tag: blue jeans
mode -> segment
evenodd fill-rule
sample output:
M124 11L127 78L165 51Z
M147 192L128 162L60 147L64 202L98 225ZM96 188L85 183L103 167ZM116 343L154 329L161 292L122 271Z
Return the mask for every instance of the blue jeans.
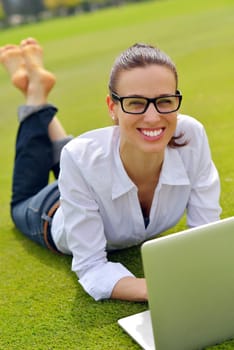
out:
M21 232L34 241L53 250L57 250L50 233L50 225L48 226L47 239L45 239L44 225L46 221L51 224L51 218L47 216L50 209L59 199L60 193L59 193L57 181L51 184L48 184L50 170L53 171L56 179L58 178L59 170L59 162L54 163L53 150L53 145L48 136L48 126L57 111L55 107L50 106L32 114L28 117L20 124L16 141L16 151L13 178L11 208L11 212L12 218L16 226Z

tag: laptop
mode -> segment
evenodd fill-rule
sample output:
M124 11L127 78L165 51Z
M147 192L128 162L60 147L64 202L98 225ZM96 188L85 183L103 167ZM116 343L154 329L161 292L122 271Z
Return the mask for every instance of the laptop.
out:
M219 221L151 240L142 245L142 257L145 276L148 290L149 310L117 320L119 324L144 350L196 350L221 343L230 339L234 339L234 216Z

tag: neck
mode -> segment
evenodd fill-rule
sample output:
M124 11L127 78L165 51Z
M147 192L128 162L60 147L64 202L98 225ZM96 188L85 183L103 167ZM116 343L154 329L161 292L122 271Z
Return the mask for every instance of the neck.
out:
M143 182L157 182L160 174L163 161L164 157L164 154L154 153L146 153L137 151L133 148L129 149L128 147L120 146L120 156L123 163L125 169L132 181L137 185L141 184Z

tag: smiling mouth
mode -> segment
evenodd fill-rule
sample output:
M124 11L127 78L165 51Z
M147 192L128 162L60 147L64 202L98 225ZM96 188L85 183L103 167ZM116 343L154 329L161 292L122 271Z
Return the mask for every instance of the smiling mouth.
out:
M151 138L156 138L160 136L163 132L165 130L162 128L158 129L152 129L154 130L150 129L152 130L148 129L139 129L140 132L145 136Z

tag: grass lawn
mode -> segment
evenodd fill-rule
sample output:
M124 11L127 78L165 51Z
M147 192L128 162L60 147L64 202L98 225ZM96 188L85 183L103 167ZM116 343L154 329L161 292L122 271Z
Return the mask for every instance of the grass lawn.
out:
M57 19L13 29L1 30L0 37L0 46L9 43L19 43L21 39L30 36L36 37L44 46L46 66L57 75L57 85L51 96L51 101L59 106L59 116L69 133L76 135L90 129L104 126L110 123L105 102L109 72L115 57L119 52L133 43L142 41L157 44L173 58L177 65L180 78L179 86L184 96L182 112L195 116L205 125L210 142L213 158L220 173L222 187L221 204L223 208L222 218L232 216L234 212L234 173L233 158L234 149L233 132L234 32L234 0L198 0L194 1L178 0L169 0L133 4L63 19ZM56 256L26 239L13 226L9 213L15 135L17 128L15 107L23 102L20 93L11 87L6 71L0 69L1 110L0 123L1 136L0 157L1 161L0 184L0 272L1 276L0 289L0 349L9 350L87 349L102 350L138 349L138 347L117 325L117 319L147 309L147 304L112 301L95 302L80 288L75 275L70 270L71 257ZM112 254L111 259L115 261L120 260L139 276L143 275L140 257L140 249L139 247ZM234 342L230 341L211 349L234 349ZM171 233L184 228L185 224L183 219L174 229L166 233Z

